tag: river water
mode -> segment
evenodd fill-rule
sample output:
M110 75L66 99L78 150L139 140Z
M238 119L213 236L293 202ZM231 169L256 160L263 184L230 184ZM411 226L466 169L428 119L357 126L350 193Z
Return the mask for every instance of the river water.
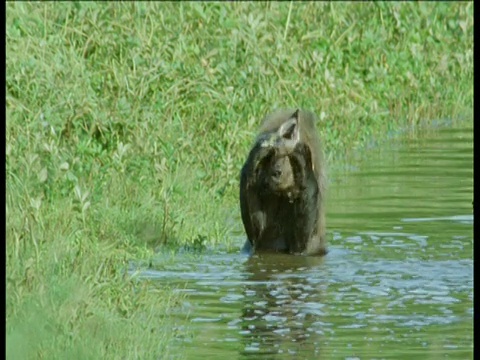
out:
M182 259L158 259L151 269L142 271L139 276L158 280L158 285L172 287L183 294L181 307L172 319L172 331L178 332L172 353L179 359L400 359L473 359L473 126L471 122L464 122L459 125L441 126L407 133L370 149L333 168L330 174L327 211L329 254L324 258L275 255L247 257L240 254L219 253L198 255L182 255Z

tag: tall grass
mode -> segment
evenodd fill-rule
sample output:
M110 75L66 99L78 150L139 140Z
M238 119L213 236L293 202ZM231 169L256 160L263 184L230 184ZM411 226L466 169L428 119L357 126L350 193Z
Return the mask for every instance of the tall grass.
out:
M236 252L240 245L231 234L242 229L237 206L238 174L261 117L276 107L299 106L315 111L321 120L318 127L328 154L347 154L371 138L381 139L386 132L433 119L469 115L473 104L473 3L389 3L179 2L95 3L87 2L39 3L6 3L6 71L7 357L12 358L158 358L166 355L173 335L168 315L179 301L168 289L160 289L147 282L137 283L124 274L130 260L149 259L155 251L170 251L186 245L189 249L218 248Z

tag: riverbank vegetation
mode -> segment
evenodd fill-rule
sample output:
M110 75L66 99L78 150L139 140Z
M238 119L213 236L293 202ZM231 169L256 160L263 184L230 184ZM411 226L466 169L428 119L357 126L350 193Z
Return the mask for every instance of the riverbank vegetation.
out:
M158 252L217 250L238 252L243 242L238 203L239 172L261 118L276 107L297 106L313 110L320 117L318 128L330 160L350 153L372 139L383 139L386 133L435 119L470 116L473 103L473 2L373 3L230 3L178 2L168 3L96 3L86 2L44 3L9 2L6 7L6 159L7 359L112 358L166 358L171 340L178 334L168 316L180 301L177 294L151 283L132 280L125 271L132 261L151 259Z

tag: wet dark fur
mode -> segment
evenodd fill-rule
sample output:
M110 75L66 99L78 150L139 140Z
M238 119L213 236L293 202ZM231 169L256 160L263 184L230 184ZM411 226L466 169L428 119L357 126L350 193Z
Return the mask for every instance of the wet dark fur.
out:
M315 126L315 116L309 112L292 109L278 111L266 117L255 143L241 172L240 187L240 202L242 219L248 238L244 248L245 251L269 251L313 255L326 253L324 208L325 178L321 145Z

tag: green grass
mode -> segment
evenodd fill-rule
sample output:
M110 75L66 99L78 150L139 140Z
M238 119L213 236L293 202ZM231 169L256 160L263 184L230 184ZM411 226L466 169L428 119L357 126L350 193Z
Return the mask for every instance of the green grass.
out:
M150 259L156 251L211 248L237 252L242 243L233 235L243 231L238 212L238 176L262 116L277 107L298 106L313 110L321 119L318 128L330 160L354 152L369 140L383 140L386 133L441 118L470 117L473 104L473 2L413 3L254 3L145 3L6 3L6 69L7 357L12 358L64 359L78 353L81 358L156 358L167 353L173 335L168 318L179 299L168 289L159 289L147 282L138 283L124 275L128 261Z

